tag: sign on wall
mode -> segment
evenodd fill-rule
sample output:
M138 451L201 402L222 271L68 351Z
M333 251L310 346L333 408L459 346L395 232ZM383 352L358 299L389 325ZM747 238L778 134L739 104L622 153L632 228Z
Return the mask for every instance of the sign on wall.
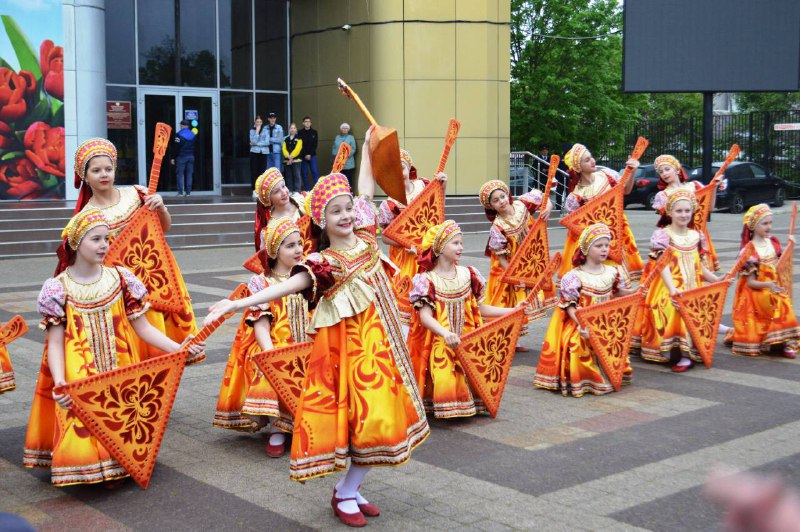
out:
M132 125L132 109L130 101L106 101L107 129L131 129Z
M65 159L63 47L55 44L63 42L62 7L60 2L14 2L3 6L0 29L0 200L64 199L65 190Z

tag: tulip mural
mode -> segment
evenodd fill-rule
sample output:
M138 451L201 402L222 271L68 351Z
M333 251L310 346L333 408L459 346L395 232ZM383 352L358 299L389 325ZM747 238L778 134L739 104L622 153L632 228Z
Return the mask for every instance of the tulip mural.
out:
M0 57L0 200L64 199L65 161L63 47L48 39L42 41L37 53L12 15L1 15L2 28L11 44L19 67L14 69L9 58Z

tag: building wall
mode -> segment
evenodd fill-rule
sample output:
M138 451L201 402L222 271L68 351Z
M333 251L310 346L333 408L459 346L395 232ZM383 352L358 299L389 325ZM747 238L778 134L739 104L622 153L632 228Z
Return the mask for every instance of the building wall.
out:
M292 115L295 122L310 114L320 137L318 155L322 172L329 171L332 141L342 121L349 121L360 146L368 123L352 102L342 97L336 88L336 78L341 77L356 91L379 123L397 129L401 145L410 151L420 175L430 176L438 165L448 121L452 117L459 119L462 125L456 145L451 152L446 171L450 177L448 193L460 195L475 195L482 182L492 178L508 179L510 136L509 126L510 2L506 0L293 0L291 4L292 88ZM345 23L353 27L348 32L341 29Z

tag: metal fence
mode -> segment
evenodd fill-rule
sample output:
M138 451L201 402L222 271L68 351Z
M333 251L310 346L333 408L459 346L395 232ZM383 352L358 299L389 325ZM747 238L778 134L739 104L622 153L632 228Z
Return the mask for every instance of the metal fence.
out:
M724 160L730 146L735 143L741 147L739 160L759 163L775 175L800 185L800 131L775 131L774 124L800 122L800 111L778 111L774 112L756 112L720 115L713 116L713 161ZM626 145L621 147L592 147L597 162L615 169L621 169L638 136L643 136L649 140L649 146L642 163L650 162L660 154L666 153L675 156L686 166L693 167L702 165L702 119L690 117L685 119L653 120L637 124L626 131Z
M541 191L545 189L549 168L549 161L530 152L524 151L510 153L510 167L509 182L511 194L516 197L535 188ZM559 168L557 177L558 185L554 185L551 191L550 199L555 209L560 210L564 196L564 187L568 177L567 173Z

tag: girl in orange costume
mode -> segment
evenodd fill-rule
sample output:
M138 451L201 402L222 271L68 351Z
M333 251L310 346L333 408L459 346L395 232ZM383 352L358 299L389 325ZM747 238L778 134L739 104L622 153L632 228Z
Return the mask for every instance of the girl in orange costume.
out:
M567 189L569 193L563 205L563 213L567 214L573 212L599 195L606 192L618 184L620 177L617 173L606 168L598 169L595 160L587 148L581 144L576 144L564 155L564 162L568 167L568 172L570 176ZM623 267L626 287L630 280L636 280L642 275L643 265L632 231L623 212L623 233L622 237L623 255ZM578 248L577 239L572 233L568 231L562 257L572 257ZM638 160L632 158L626 161L626 166L631 168L634 173L640 164ZM569 263L564 261L559 270L558 275L559 279L570 270ZM633 179L629 178L625 185L625 195L631 192L633 185ZM616 264L609 260L610 265Z
M481 187L479 196L487 217L492 224L485 253L490 259L490 272L486 290L486 304L504 308L513 308L525 300L528 294L524 285L516 286L503 281L502 277L511 259L527 235L535 219L533 215L542 207L543 193L534 189L514 200L506 184L498 180L493 180L486 183ZM540 317L555 303L547 300L541 295L535 312L531 319ZM543 210L546 218L553 208L549 199ZM524 352L528 351L528 347L518 346L517 351ZM527 326L524 326L521 335L527 334Z
M143 205L156 212L164 232L168 232L171 226L171 217L160 194L147 195L146 189L138 185L130 187L118 188L114 186L117 157L117 150L109 140L98 138L92 138L79 145L75 155L75 186L81 188L79 198L75 210L76 214L86 208L97 208L102 212L110 227L110 237L112 242L130 222L138 210ZM180 282L178 288L184 305L179 312L164 312L151 309L147 310L147 318L150 323L180 345L188 336L198 333L189 293L183 281L178 264L172 264ZM163 353L151 346L140 344L139 349L143 359ZM59 264L56 271L56 276L68 266L65 259L66 246L59 248ZM205 353L192 354L187 364L198 363L205 359Z
M292 221L299 224L303 218L309 218L304 206L305 198L304 193L291 193L287 187L283 176L277 168L269 168L257 178L254 193L257 198L257 205L255 219L254 244L256 252L260 251L264 246L262 238L264 230L271 219L283 217L288 218ZM301 234L305 249L305 254L316 249L316 239L312 234L311 225L309 222L306 231Z
M660 155L654 160L654 165L659 178L657 186L659 190L653 202L653 207L663 219L657 224L660 228L669 224L663 220L666 215L665 208L668 197L676 190L686 190L695 193L705 185L698 181L687 181L687 177L685 172L677 159L670 155ZM715 250L708 231L707 226L703 232L707 244L709 261L713 271L719 271L720 267ZM720 184L719 189L724 191L724 185ZM710 208L713 212L714 200Z
M693 361L698 362L702 360L692 342L690 334L678 310L678 306L674 298L680 292L701 286L706 282L716 282L722 280L709 269L708 252L703 234L690 228L696 204L694 193L687 190L679 190L670 194L664 209L671 222L665 228L656 230L651 237L651 261L656 261L666 249L670 248L673 252L670 262L650 286L638 319L640 326L639 331L635 332L631 349L639 352L645 360L671 364L674 372L685 372L693 366Z
M580 397L588 392L594 395L603 395L614 391L613 386L598 361L589 341L589 332L580 327L575 313L579 308L606 301L617 295L625 296L633 292L624 287L621 266L613 266L606 263L612 236L608 227L600 222L585 228L577 242L577 248L572 260L573 268L561 278L559 303L550 321L535 376L533 385L550 390L560 390L563 396ZM623 384L630 384L633 370L628 363L623 375Z
M292 431L292 419L290 414L280 402L276 392L252 359L253 355L268 350L306 341L306 329L309 320L307 302L300 294L292 294L266 304L251 307L245 311L236 334L222 381L213 425L223 428L256 432L269 424L268 417L274 418L266 451L267 455L276 458L285 453L285 433ZM303 256L303 243L298 226L288 218L272 218L262 233L268 258L264 273L252 277L249 284L250 292L255 293L288 279L293 266L301 263Z
M781 247L777 238L771 235L773 213L765 203L750 208L745 215L742 233L742 247L752 240L756 252L746 263L740 273L735 295L733 314L734 326L725 338L726 343L732 343L732 352L739 355L756 356L769 353L775 348L782 348L783 357L794 359L800 342L800 327L793 310L790 296L777 283L776 264L781 254ZM788 238L794 242L794 236Z
M10 391L15 389L15 378L13 369L7 348L5 345L0 347L0 394L4 392Z
M409 300L409 291L411 287L411 280L418 271L416 256L417 252L413 247L408 249L381 233L381 240L389 246L389 259L400 269L391 281L396 298L401 322L406 336L411 322L412 306ZM413 164L413 161L408 151L401 149L400 154L407 204L411 203L424 189L430 181L417 176L417 171ZM378 224L384 230L407 206L392 198L388 198L379 205ZM447 175L440 172L435 178L442 181L446 188Z
M238 301L223 300L211 307L207 321L248 306L265 303L292 293L302 292L316 308L308 332L314 335L314 346L308 360L306 379L295 419L291 452L291 478L301 481L345 469L349 455L351 464L344 478L336 485L331 503L336 514L345 525L360 526L366 524L365 516L378 516L379 510L359 494L359 487L370 466L403 464L408 460L414 448L427 437L429 430L423 407L410 365L390 282L395 269L378 248L376 233L376 211L371 201L375 186L367 147L372 128L367 132L358 183L362 196L353 199L344 174L332 174L319 179L307 200L314 223L322 229L321 251L307 257L305 264L294 268L291 279Z
M415 375L427 411L433 413L436 418L465 417L486 411L485 405L472 391L462 367L456 359L454 350L460 342L460 337L483 325L483 317L500 317L512 312L513 308L494 307L484 303L485 281L478 271L471 267L456 265L463 251L463 237L459 226L450 219L444 223L431 227L424 237L418 258L421 272L413 277L410 300L415 309L408 343Z
M110 268L101 265L109 247L110 227L99 209L87 208L73 217L64 232L68 247L67 268L57 276L45 282L38 299L38 310L44 317L40 328L47 331L47 339L35 393L26 437L23 463L25 467L51 468L52 484L60 486L118 480L128 476L124 469L90 433L81 421L70 411L71 399L68 395L56 395L53 388L73 381L140 362L140 354L137 349L140 341L166 352L177 352L182 346L170 339L143 318L148 308L145 286L128 270L121 267ZM189 346L190 354L202 353L204 344Z

